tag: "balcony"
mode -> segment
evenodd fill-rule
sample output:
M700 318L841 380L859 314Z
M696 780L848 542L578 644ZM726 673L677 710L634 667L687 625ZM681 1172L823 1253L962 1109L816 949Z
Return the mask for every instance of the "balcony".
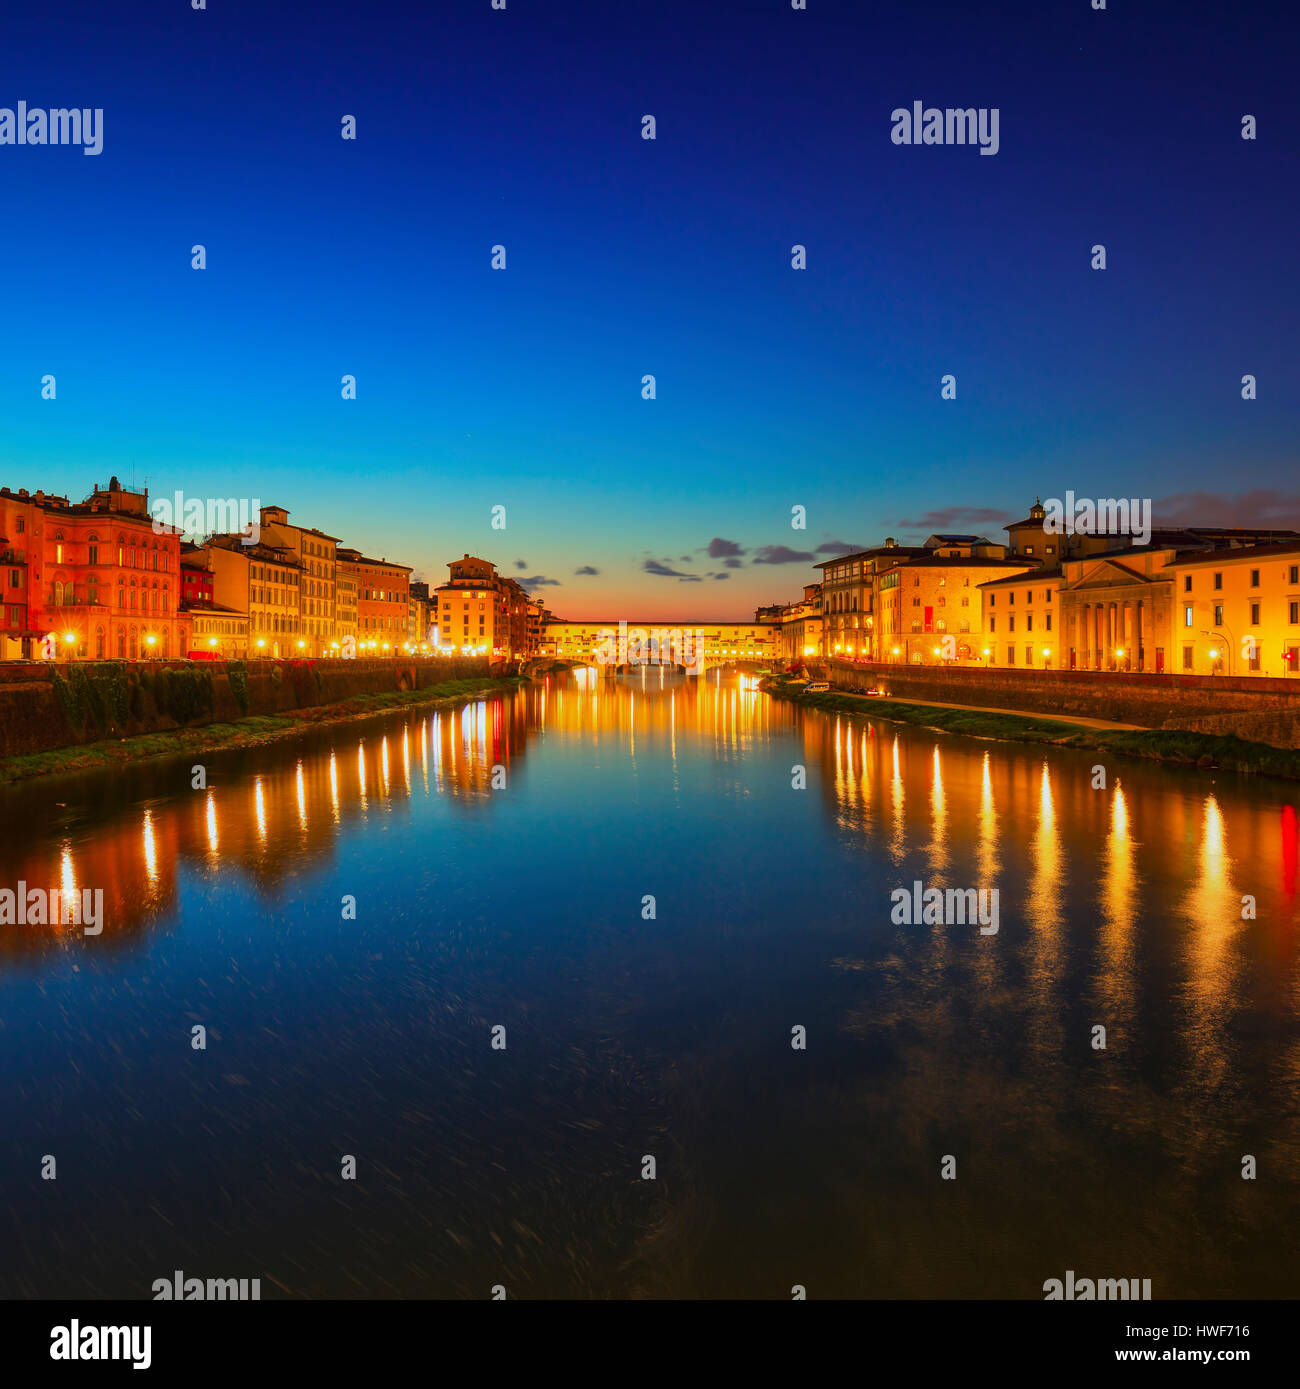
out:
M46 608L52 610L62 608L82 609L92 607L103 607L107 606L105 599L98 597L92 598L85 595L69 596L65 593L56 601L51 593L46 598Z

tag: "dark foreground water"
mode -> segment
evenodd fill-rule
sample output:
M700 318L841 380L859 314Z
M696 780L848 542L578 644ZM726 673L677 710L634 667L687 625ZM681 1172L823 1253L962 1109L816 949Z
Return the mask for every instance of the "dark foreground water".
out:
M148 1297L158 1277L261 1277L264 1296L574 1296L812 1296L1040 1297L1049 1277L1151 1278L1153 1296L1300 1296L1300 977L1297 972L1297 788L1113 761L1106 789L1093 789L1093 757L945 737L796 710L731 681L597 680L582 674L452 712L401 714L324 731L291 746L206 756L208 790L192 790L189 761L24 785L0 792L0 883L104 889L106 928L95 938L72 926L0 926L0 1295ZM893 924L890 891L913 884L999 889L1000 927Z

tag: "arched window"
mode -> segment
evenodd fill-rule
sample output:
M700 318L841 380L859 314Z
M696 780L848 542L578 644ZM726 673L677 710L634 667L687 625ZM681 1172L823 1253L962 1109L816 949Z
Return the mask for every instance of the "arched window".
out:
M126 632L124 628L119 627L118 634L118 659L126 659Z
M96 627L96 659L103 659L105 655L105 634L103 626Z

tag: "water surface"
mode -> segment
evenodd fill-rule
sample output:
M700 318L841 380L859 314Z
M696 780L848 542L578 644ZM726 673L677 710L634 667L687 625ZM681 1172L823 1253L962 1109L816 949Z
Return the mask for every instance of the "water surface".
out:
M1297 972L1297 792L1290 784L1111 761L1105 789L1094 788L1094 755L964 739L793 708L725 676L700 682L648 673L610 682L582 672L449 712L405 712L313 732L297 743L205 755L207 788L194 790L190 759L0 789L0 883L104 889L106 928L0 926L0 1294L146 1297L161 1276L262 1277L264 1296L514 1296L788 1297L798 1283L813 1297L1039 1297L1048 1277L1150 1277L1155 1297L1298 1296L1295 1232L1300 1211L1300 977ZM998 888L1000 929L892 924L890 891L912 885ZM57 1157L57 1180L41 1180L43 1155Z

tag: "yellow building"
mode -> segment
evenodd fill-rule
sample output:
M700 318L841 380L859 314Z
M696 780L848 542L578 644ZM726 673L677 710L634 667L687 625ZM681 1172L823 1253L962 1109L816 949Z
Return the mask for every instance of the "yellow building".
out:
M1300 676L1300 541L1174 556L1166 566L1172 579L1173 631L1168 643L1177 656L1173 667L1178 673L1277 676Z
M722 622L691 619L627 619L625 625L629 642L640 640L645 648L668 653L685 647L687 653L693 660L697 651L703 663L712 666L734 661L770 663L780 658L782 625L776 622ZM609 652L620 633L620 620L567 621L549 618L544 623L539 654L578 662L597 663L602 653Z
M795 603L784 605L779 610L778 619L781 625L781 659L786 663L801 662L821 655L823 634L822 584L811 584L804 587L803 598Z
M214 579L214 601L222 606L247 613L249 655L280 658L310 654L300 628L300 597L302 573L299 560L292 550L262 543L246 546L237 534L211 537L201 548L208 556Z
M1226 631L1216 636L1216 604L1211 589L1186 572L1208 566L1211 573L1253 569L1268 570L1276 583L1289 569L1284 557L1289 547L1300 545L1300 533L1194 527L1153 531L1149 544L1067 560L1063 565L1059 597L1062 668L1163 673L1207 673L1220 660L1235 673L1250 673L1249 664L1222 646ZM1281 554L1270 569L1264 558L1266 552ZM1269 664L1279 674L1280 645ZM1234 620L1245 619L1249 633L1249 605ZM1183 601L1186 595L1200 596L1200 605ZM1210 658L1210 649L1222 653Z
M891 630L886 644L881 594L883 576L903 565L916 561L999 560L1005 556L1007 545L975 534L934 533L920 546L899 546L893 538L887 538L884 545L817 564L822 573L822 608L823 626L821 654L842 659L890 660L893 646L907 647L897 631ZM910 621L905 623L904 635L910 634Z
M1013 574L1022 574L1037 568L1035 561L939 553L911 559L879 576L877 587L879 659L888 662L914 664L983 663L986 644L980 585Z
M350 649L355 652L358 635L358 582L356 574L349 571L345 564L339 563L336 570L335 587L335 635L331 647L336 643L340 649L350 640Z
M1012 574L979 584L982 613L982 638L978 653L984 664L1040 669L1058 668L1061 663L1059 601L1061 574L1059 569L1051 568Z
M298 608L294 652L314 656L329 654L336 634L336 590L338 538L312 528L306 528L288 521L289 512L281 507L265 506L260 509L260 541L273 549L287 551L296 558L298 569Z
M191 651L209 653L221 659L246 659L249 655L248 614L214 605L210 607L196 607L189 609L192 622Z

